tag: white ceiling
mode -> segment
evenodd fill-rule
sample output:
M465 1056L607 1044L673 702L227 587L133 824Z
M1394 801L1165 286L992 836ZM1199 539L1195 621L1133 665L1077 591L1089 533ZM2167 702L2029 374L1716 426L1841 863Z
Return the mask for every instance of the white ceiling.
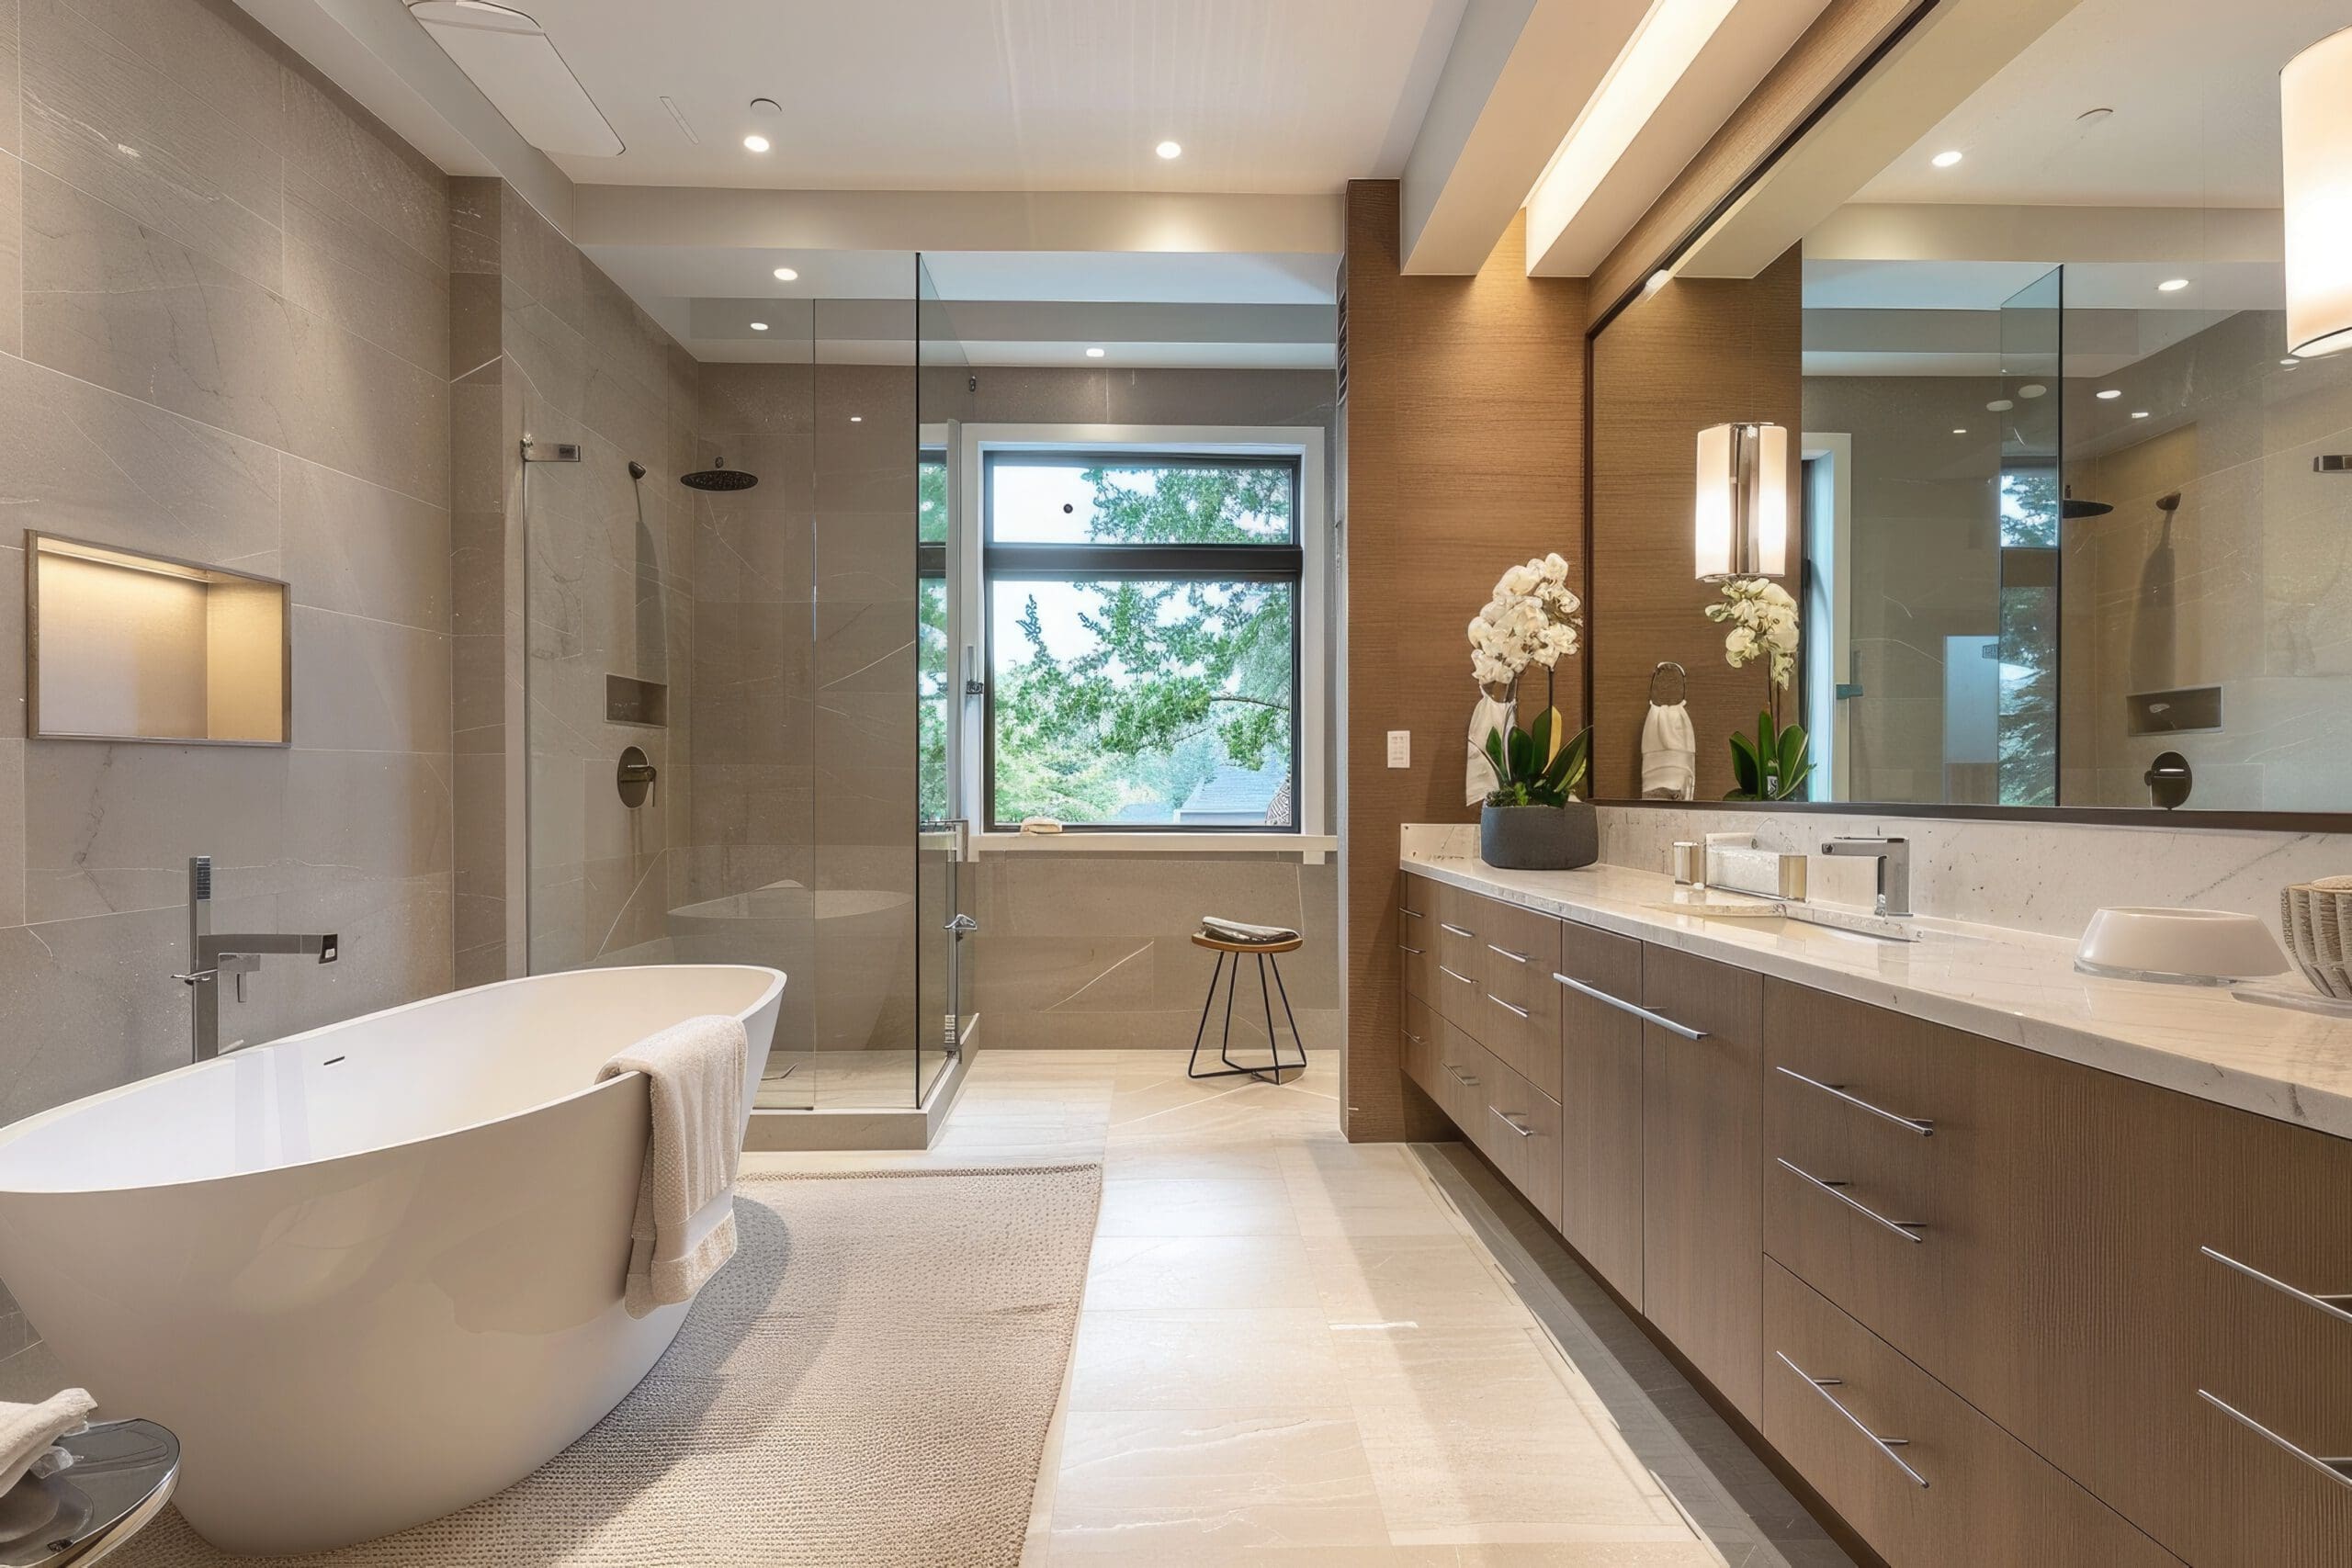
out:
M2351 0L2084 0L1860 191L1856 200L2049 205L2276 207L2281 199L2278 73L2290 57L2319 38L2352 25ZM1960 165L1939 171L1928 160L1947 149L1965 153ZM2102 107L2115 112L2093 122L2078 117Z
M1451 41L1464 0L513 0L539 22L627 148L617 158L556 156L576 182L793 188L1333 192L1351 178L1399 173ZM673 98L700 141L691 143L660 100ZM741 139L755 130L774 143L768 154L748 153ZM1183 145L1182 158L1163 162L1152 150L1164 138ZM782 112L757 118L747 107L756 97L775 99Z

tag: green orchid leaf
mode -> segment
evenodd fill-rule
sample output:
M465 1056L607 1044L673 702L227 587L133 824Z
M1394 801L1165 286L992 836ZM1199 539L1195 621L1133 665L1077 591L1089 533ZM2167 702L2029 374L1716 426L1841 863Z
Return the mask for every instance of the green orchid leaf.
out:
M1539 763L1549 759L1553 713L1547 709L1534 719L1530 732L1532 750Z
M1798 774L1804 767L1808 748L1808 738L1803 727L1792 723L1780 735L1777 754L1778 772L1784 782Z
M1496 772L1498 783L1507 783L1510 776L1505 750L1503 736L1499 729L1490 729L1485 744L1485 752L1487 760Z
M1761 786L1762 773L1754 743L1745 735L1735 733L1730 738L1734 778L1736 788L1744 798L1753 798Z

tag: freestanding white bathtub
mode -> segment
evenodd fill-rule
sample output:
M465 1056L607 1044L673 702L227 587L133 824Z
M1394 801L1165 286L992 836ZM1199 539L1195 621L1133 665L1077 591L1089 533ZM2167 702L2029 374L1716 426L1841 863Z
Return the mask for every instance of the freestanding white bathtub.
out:
M415 1003L175 1071L57 1109L0 1131L0 1275L64 1364L110 1415L152 1417L177 1433L186 1457L176 1501L196 1530L232 1553L283 1554L345 1545L440 1516L504 1488L574 1441L640 1381L680 1328L684 1304L631 1320L620 1300L648 1125L647 1084L635 1074L597 1085L597 1070L623 1046L692 1015L733 1014L748 1028L746 1118L774 1032L785 976L770 968L707 965L584 971L506 982Z

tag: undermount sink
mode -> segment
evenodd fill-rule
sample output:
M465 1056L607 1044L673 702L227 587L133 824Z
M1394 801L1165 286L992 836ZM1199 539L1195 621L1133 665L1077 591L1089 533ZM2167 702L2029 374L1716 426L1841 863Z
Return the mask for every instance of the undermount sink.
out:
M1738 921L1758 931L1776 932L1793 923L1878 942L1917 944L1929 934L1906 922L1883 917L1768 898L1703 895L1690 898L1653 904L1650 908L1672 914Z

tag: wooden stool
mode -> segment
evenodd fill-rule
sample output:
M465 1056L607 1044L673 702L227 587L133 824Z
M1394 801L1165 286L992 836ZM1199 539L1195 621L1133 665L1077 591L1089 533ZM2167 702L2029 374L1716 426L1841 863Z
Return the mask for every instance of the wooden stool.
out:
M1242 1075L1278 1084L1283 1070L1304 1070L1306 1054L1274 957L1303 947L1303 937L1272 943L1239 943L1199 932L1192 937L1193 944L1218 953L1187 1070L1189 1078L1203 1079ZM1233 1064L1229 1055L1231 1016L1240 955L1257 955L1272 1061L1269 1066L1260 1067ZM1207 1020L1220 976L1226 980L1227 993L1225 1023L1219 1055L1225 1069L1202 1071L1196 1066ZM1280 994L1297 1055L1295 1062L1283 1061L1270 1006L1274 994ZM1226 965L1228 954L1234 959L1229 973ZM1267 988L1270 965L1272 973L1272 989Z

